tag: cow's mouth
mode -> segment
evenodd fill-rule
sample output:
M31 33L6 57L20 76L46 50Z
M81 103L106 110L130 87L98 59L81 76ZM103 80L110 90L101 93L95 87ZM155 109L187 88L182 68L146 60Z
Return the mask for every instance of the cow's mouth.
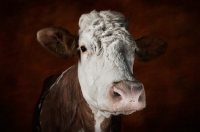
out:
M133 113L137 111L136 110L132 110L122 111L111 111L113 112L105 110L100 110L100 113L106 117L108 118L110 115L121 115L119 114L128 115Z

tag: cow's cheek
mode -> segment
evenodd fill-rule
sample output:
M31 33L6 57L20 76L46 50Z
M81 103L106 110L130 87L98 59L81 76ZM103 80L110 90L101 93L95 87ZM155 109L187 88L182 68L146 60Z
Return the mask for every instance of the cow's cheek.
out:
M96 105L96 98L95 98L97 93L94 86L94 79L92 70L87 70L91 68L89 66L91 65L85 65L81 62L79 62L78 71L78 75L81 88L83 95L87 102L88 103L92 105Z

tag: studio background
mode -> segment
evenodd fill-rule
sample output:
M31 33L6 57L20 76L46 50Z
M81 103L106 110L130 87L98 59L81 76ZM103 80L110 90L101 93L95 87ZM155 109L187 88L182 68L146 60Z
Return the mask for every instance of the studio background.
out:
M43 80L47 77L54 74L60 73L77 62L78 58L70 59L66 60L57 58L44 50L39 44L36 39L36 32L41 29L46 27L59 26L66 28L73 34L77 34L78 30L78 21L81 14L90 12L95 9L97 11L109 9L123 13L129 21L129 30L135 39L139 38L145 35L155 36L163 39L168 42L168 47L166 53L157 59L147 63L143 63L135 60L134 68L134 76L144 84L146 93L147 107L143 110L122 118L122 132L148 132L152 131L157 132L194 132L200 130L200 50L200 0L121 0L63 0L0 0L0 132L31 132L31 122L33 111L40 94L42 88Z

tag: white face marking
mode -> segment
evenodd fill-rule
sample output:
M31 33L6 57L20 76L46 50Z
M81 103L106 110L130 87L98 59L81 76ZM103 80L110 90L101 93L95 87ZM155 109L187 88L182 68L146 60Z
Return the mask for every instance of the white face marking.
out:
M109 117L109 112L113 112L114 110L109 94L110 87L114 82L118 82L122 80L134 81L133 74L134 51L136 47L135 41L133 39L127 29L128 27L128 23L124 16L118 13L109 11L105 11L98 13L94 11L89 14L83 15L80 19L79 24L80 28L79 33L79 48L81 55L78 65L78 74L79 80L84 97L89 105L101 111L97 112ZM81 46L86 46L87 51L83 52L80 50ZM106 110L108 112L102 112Z

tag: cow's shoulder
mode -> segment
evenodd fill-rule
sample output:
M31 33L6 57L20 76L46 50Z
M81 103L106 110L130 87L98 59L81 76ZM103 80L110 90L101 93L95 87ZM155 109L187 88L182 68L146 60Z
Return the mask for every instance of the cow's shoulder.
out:
M55 74L57 75L52 75L48 77L44 80L41 93L38 101L36 106L34 110L32 121L32 128L34 132L38 132L41 131L40 128L41 130L40 125L40 120L39 120L41 108L46 95L48 94L50 88L60 75L61 74Z
M46 78L43 85L43 89L42 91L43 97L41 97L41 104L39 104L41 108L40 111L40 116L39 118L42 131L47 131L51 132L56 131L64 131L68 130L69 127L75 118L77 105L78 104L73 101L76 100L77 96L74 92L74 89L78 89L80 87L77 78L77 71L76 64L68 69L58 76L53 76Z
M42 89L39 100L38 101L34 111L32 123L33 131L36 132L41 131L41 124L42 122L46 124L50 123L49 126L51 123L49 122L55 123L60 117L62 112L65 111L66 107L68 109L70 108L71 109L73 105L72 104L74 103L70 103L69 99L65 99L71 97L74 95L73 90L73 88L79 87L79 85L77 77L77 65L75 65L69 68L61 74L58 74L47 77L44 81ZM66 112L62 113L65 115L67 114L70 115L69 110L66 111L68 111L68 113ZM50 127L52 130L53 131L54 130ZM71 107L68 106L71 105ZM46 115L46 117L43 116ZM56 121L51 121L54 120ZM54 126L56 125L51 125Z
M50 87L55 83L57 79L61 74L55 74L57 75L52 75L46 78L43 83L42 91L40 96L42 96L49 91Z

